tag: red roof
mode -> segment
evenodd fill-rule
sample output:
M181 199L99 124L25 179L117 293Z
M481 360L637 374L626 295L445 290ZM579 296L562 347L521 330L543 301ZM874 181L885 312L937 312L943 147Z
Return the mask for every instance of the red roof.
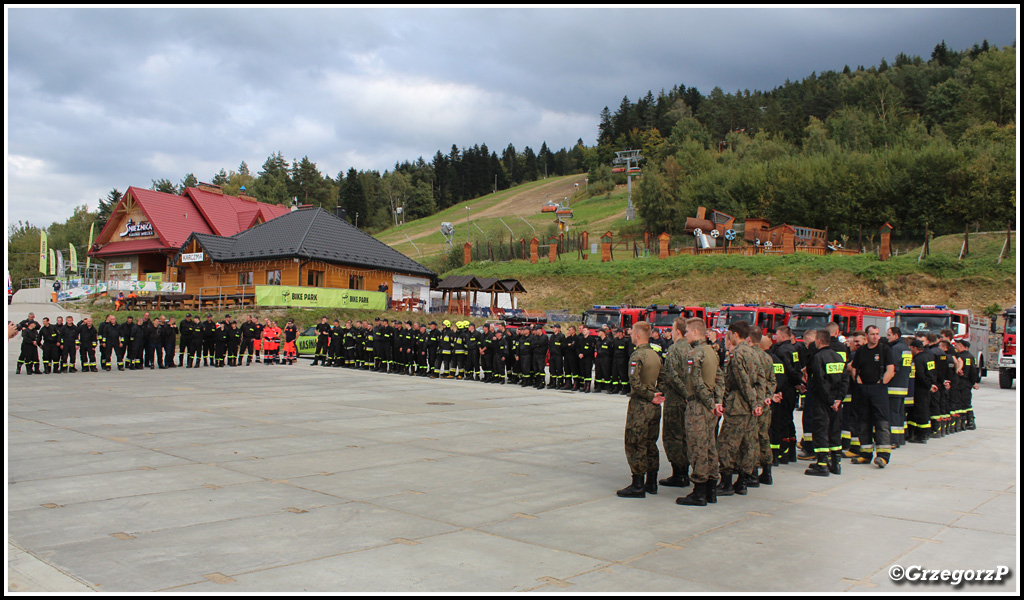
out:
M216 235L228 237L247 229L255 219L255 215L250 216L244 224L240 215L252 211L261 211L264 222L289 212L288 207L268 204L227 195L204 191L197 188L187 188L184 195L192 199L205 218Z
M106 240L102 248L89 253L94 256L115 255L153 251L178 250L192 233L198 233L231 236L254 226L257 220L267 221L288 213L289 209L285 206L275 205L189 188L181 196L135 187L129 187L124 197L132 196L153 227L155 237L138 240L122 241L112 229L119 224L120 219L111 218L97 237L97 241Z

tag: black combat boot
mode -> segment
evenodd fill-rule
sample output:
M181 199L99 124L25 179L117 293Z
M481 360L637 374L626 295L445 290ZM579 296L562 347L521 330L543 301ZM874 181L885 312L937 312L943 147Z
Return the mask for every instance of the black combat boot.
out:
M744 474L737 474L736 482L733 487L734 493L737 495L747 495L748 487L746 484L747 478Z
M630 498L646 498L644 479L644 474L633 475L631 485L616 492L619 497Z
M756 488L760 486L759 476L758 471L758 467L755 466L752 472L743 476L742 479L744 487L752 488Z
M705 484L705 497L708 504L717 503L717 485L718 481L715 479L709 479Z
M836 452L832 452L829 460L828 471L832 474L837 475L841 475L841 457L840 453Z
M693 489L690 494L684 497L677 498L676 503L680 505L691 506L705 506L708 504L707 495L707 490L708 482L704 482L700 483L694 483Z
M767 464L762 467L762 470L758 480L760 484L769 485L773 484L772 472L771 474L772 464Z
M972 431L976 430L976 426L973 411L967 413L967 420L965 428Z
M672 475L668 478L660 480L659 483L664 486L671 487L686 487L690 485L690 480L687 474L688 465L679 465L675 463L672 463Z
M716 489L716 496L730 496L735 494L735 489L732 480L732 473L723 471L721 474L722 478Z
M646 474L646 479L644 489L646 493L656 495L658 492L658 488L657 471L651 471Z
M829 477L829 470L826 465L820 464L816 462L809 467L805 470L805 475L825 477Z

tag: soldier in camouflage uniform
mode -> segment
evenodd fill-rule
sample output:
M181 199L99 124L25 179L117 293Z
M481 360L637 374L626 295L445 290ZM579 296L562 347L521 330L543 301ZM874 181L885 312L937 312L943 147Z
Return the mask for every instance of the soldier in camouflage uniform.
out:
M701 318L692 318L685 321L685 337L678 341L674 332L672 349L681 346L688 349L682 374L683 389L686 402L685 421L687 453L692 465L693 490L688 496L677 498L676 503L681 505L702 506L717 501L716 490L719 468L719 460L715 435L718 417L714 405L723 403L725 383L723 371L719 367L718 352L706 342L706 325ZM678 329L684 325L680 317L673 326Z
M781 401L781 393L776 394L777 384L774 361L767 351L771 346L771 340L769 336L764 336L760 327L752 326L748 340L762 362L760 397L764 398L764 402L762 414L756 418L758 439L758 462L761 467L761 472L758 476L756 466L753 474L748 480L747 487L757 487L761 484L771 485L773 482L771 474L772 463L774 458L770 440L771 420L771 403Z
M687 367L687 354L690 349L689 344L673 343L664 358L659 387L659 391L664 395L662 431L664 451L672 467L672 475L668 478L659 480L659 484L671 487L685 487L691 485L688 475L689 461L687 455L687 444L685 428L685 415L686 403L684 378ZM684 337L685 319L678 318L671 331L672 339L677 342ZM651 342L652 350L658 351Z
M650 325L644 321L634 327L632 336L635 349L630 357L628 374L631 392L628 406L624 439L626 453L632 475L632 485L617 492L617 496L631 498L644 498L647 493L657 494L657 475L659 464L659 452L656 444L659 433L659 425L664 398L658 390L658 380L662 364L660 357L649 345Z
M716 412L725 417L718 439L722 478L717 490L718 495L746 494L747 490L743 475L753 471L756 461L756 424L754 419L763 412L763 398L759 398L756 381L761 364L752 347L744 342L749 333L749 325L743 320L730 325L726 342L729 353L726 362L726 390L724 404L716 406ZM735 487L731 479L734 474L738 475Z

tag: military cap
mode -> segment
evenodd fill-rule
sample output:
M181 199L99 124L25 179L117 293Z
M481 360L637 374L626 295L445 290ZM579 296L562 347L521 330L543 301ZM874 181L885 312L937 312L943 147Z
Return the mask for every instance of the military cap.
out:
M921 341L915 338L909 342L910 347L914 348L923 349L924 345Z
M958 343L962 345L967 348L970 348L971 343L967 340L960 339L962 340L955 340L955 343Z
M557 323L554 323L552 327L559 329L561 329L561 325Z

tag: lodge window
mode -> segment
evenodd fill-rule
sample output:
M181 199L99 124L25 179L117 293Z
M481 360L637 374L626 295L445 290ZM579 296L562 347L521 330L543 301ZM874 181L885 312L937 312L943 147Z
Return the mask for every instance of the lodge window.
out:
M247 286L252 286L254 281L254 273L251 271L247 272L240 272L238 279L238 285Z
M307 286L316 287L323 287L324 283L324 271L314 270L307 270Z
M360 290L364 289L364 276L350 275L349 285L349 289Z
M271 271L267 271L267 285L281 285L281 270L273 270Z

